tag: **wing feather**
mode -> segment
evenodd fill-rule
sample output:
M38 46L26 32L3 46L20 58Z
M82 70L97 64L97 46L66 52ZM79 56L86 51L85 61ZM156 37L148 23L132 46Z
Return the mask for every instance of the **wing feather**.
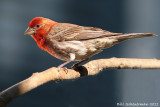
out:
M119 35L122 33L114 33L104 30L103 30L99 28L93 27L85 27L73 24L63 23L58 24L54 25L52 29L48 35L48 38L53 39L59 41L65 41L80 40L94 39L95 38L104 37L108 36L108 37L110 36Z

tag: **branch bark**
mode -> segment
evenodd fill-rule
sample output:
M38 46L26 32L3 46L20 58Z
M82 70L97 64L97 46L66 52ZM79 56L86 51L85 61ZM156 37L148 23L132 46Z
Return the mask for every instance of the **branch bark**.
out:
M105 69L113 68L122 69L133 69L137 68L146 69L160 69L160 60L154 59L136 59L118 58L112 58L108 59L103 59L95 60L91 61L84 65L78 67L74 69L76 70L68 69L67 74L63 69L59 69L55 67L53 67L42 72L38 73L33 73L33 75L27 79L20 82L12 86L5 90L0 93L0 107L4 107L10 102L17 97L18 97L28 92L41 85L50 81L59 80L73 79L78 78L84 76L96 75L97 74L101 71Z

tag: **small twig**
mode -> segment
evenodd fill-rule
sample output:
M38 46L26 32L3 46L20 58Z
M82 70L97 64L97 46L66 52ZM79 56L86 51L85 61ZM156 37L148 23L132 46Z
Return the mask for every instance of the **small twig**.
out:
M109 59L103 59L95 60L91 61L84 65L76 68L75 70L69 69L68 68L68 73L67 73L61 69L60 69L53 67L49 69L39 73L35 73L30 77L29 78L14 85L5 90L0 93L0 107L4 107L5 106L11 101L17 97L18 97L28 92L41 85L50 81L58 80L73 79L83 76L95 75L99 73L101 71L105 69L111 68L130 69L136 68L147 69L160 69L160 60L154 59L136 59L118 58L111 58Z

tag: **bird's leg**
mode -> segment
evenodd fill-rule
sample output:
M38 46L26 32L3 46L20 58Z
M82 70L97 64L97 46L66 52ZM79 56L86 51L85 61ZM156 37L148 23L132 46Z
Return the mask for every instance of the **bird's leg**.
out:
M70 68L74 69L75 68L80 64L88 60L90 58L87 58L78 62L71 66L73 67Z
M63 68L63 69L67 74L68 70L66 67L62 67L65 65L69 63L70 63L70 62L75 60L75 54L73 53L69 53L70 59L64 63L58 66L58 68Z
M63 66L71 62L69 59L68 61L67 61L62 64L57 67L59 68L63 68Z
M67 75L68 71L67 67L62 67L65 65L71 62L71 60L69 60L64 63L58 66L59 69L63 69L66 73Z

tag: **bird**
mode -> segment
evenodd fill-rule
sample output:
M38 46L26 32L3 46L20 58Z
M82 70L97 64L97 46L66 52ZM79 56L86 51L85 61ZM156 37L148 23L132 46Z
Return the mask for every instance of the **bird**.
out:
M73 61L78 61L78 63L76 63L71 67L73 68L77 67L81 63L86 61L91 57L101 52L105 49L110 47L121 42L125 40L131 39L138 38L153 36L158 36L153 33L123 33L115 33L95 27L82 26L74 24L57 22L47 18L41 17L35 17L30 21L27 29L24 33L24 35L30 35L36 42L39 48L45 51L46 51L53 56L61 60L67 61L58 66L58 68L62 68L67 64Z

